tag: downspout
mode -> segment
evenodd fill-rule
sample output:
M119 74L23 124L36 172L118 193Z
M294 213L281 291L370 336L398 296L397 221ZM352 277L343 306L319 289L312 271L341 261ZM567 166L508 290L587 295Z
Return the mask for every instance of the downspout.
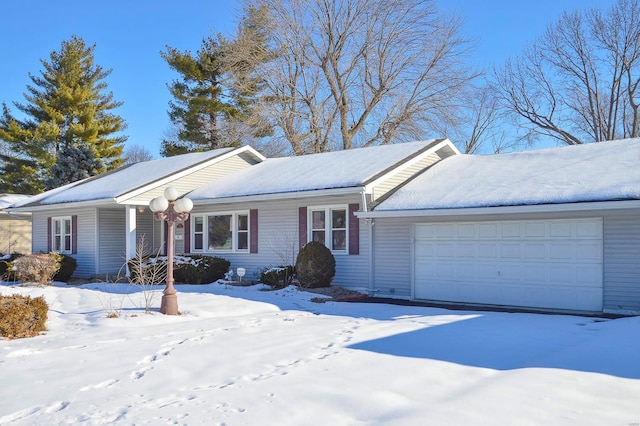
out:
M369 296L373 296L375 292L375 281L374 276L375 272L374 263L374 257L375 253L374 248L374 234L373 230L374 222L373 218L365 218L364 220L368 230L368 237L369 245L368 249L369 269L368 292ZM361 204L363 213L368 211L368 206L366 194L365 187L362 187L361 196Z

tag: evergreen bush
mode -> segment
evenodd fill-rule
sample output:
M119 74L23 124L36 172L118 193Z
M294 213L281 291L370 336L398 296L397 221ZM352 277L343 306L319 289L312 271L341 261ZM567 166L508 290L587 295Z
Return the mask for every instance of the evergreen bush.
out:
M28 296L14 295L10 295L6 296L0 295L0 336L10 339L36 336L42 331L46 330L45 324L47 319L48 309L48 305L43 296L32 298Z
M260 282L268 285L275 289L280 289L285 288L291 284L293 280L295 273L295 267L291 265L285 266L271 267L260 271Z
M76 259L70 256L64 254L60 254L60 267L56 273L53 277L53 281L67 282L70 278L77 267L77 263Z
M194 284L208 284L224 278L225 273L229 270L230 262L224 258L202 255L186 255L180 257L179 262L175 262L176 266L174 270L174 278L176 282Z
M19 253L11 253L13 254L0 255L0 280L12 280L12 275L8 269L9 264L15 260L23 255Z
M301 248L298 254L295 267L300 286L306 288L312 288L329 287L332 280L335 275L335 259L332 253L324 244L314 241L312 241Z

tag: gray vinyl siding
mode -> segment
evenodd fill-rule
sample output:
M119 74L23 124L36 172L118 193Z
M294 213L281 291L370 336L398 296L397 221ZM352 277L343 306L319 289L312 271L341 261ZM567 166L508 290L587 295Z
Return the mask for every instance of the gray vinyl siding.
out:
M77 254L70 255L77 260L77 267L73 274L75 277L90 277L96 273L96 208L89 208L60 209L33 213L33 252L47 252L49 245L47 239L48 236L47 223L47 217L77 216Z
M627 311L640 312L640 211L616 211L568 212L525 214L468 216L388 218L376 218L374 229L374 291L376 296L406 298L411 298L411 252L412 248L411 233L412 225L416 223L450 222L461 221L468 222L477 221L580 218L603 218L603 282L604 292L603 297L604 311L619 312Z
M118 276L123 276L127 273L123 267L125 261L126 239L126 214L124 208L116 208L110 209L102 208L98 210L99 220L98 238L99 252L99 256L96 274L103 276L109 275L109 279Z
M604 304L605 310L620 311L631 311L640 312L640 211L627 211L605 216L604 225L604 275L605 281Z
M136 217L136 251L141 245L145 254L157 253L158 249L160 246L160 238L155 236L155 229L160 226L161 222L155 220L153 215L147 208L144 213L137 212Z
M410 243L411 223L401 219L376 219L373 228L374 232L373 243L375 247L374 254L374 276L375 280L374 291L374 296L390 296L410 299L411 293L411 247Z
M171 181L170 184L161 185L135 197L127 201L128 204L148 205L150 200L154 198L162 195L167 186L172 186L177 189L180 194L184 194L202 186L212 181L255 164L255 160L245 152L238 155L234 156L198 170L180 178Z
M194 208L193 214L233 211L247 211L251 209L258 209L258 254L244 253L214 252L204 254L219 256L230 261L233 269L240 267L246 268L247 274L245 279L257 279L261 269L286 263L294 263L299 249L298 230L298 216L300 207L356 204L361 200L359 195L351 196L315 197L244 203L208 205L199 205ZM362 288L367 286L369 266L368 259L368 238L367 231L359 220L360 234L359 255L336 254L336 275L332 284L347 287ZM280 256L284 251L288 254Z
M403 169L380 184L373 189L373 199L374 201L415 175L424 169L434 164L440 160L443 157L437 153L433 153L428 155L411 165Z

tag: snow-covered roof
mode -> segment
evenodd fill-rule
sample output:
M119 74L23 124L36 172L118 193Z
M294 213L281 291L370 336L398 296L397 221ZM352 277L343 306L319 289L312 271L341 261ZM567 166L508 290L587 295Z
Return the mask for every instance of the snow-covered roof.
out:
M443 141L441 139L379 146L299 156L267 159L261 163L224 177L192 191L187 196L193 200L203 200L221 198L275 194L355 187L364 185L410 158L425 151Z
M17 203L23 202L31 197L29 195L17 194L0 194L0 210L2 210L13 205Z
M509 206L640 199L640 138L494 155L457 155L444 159L399 189L375 207L375 211L414 210Z
M112 200L119 196L189 168L220 156L233 150L233 148L222 148L204 152L192 153L137 163L121 167L113 171L70 184L38 195L27 201L16 205L15 207L22 207L34 205L40 205L99 200Z

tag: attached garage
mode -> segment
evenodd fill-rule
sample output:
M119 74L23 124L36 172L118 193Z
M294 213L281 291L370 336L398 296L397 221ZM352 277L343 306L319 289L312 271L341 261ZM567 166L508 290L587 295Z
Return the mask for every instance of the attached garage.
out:
M639 315L640 309L640 138L493 155L455 155L444 159L373 205L368 211L356 214L368 229L371 242L371 271L368 291L375 296L464 304L512 307L543 310Z
M426 223L413 225L412 282L412 298L425 300L498 305L538 308L601 311L603 299L603 218L572 219L472 222Z

